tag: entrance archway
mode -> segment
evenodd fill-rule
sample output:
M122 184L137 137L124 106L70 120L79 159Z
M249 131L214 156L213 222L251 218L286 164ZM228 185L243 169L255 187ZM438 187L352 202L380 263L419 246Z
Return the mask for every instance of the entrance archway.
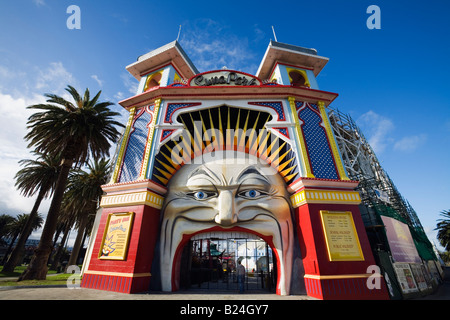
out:
M253 234L241 232L208 232L195 235L186 243L181 254L180 281L180 289L198 289L218 291L227 290L238 291L238 285L236 268L239 260L245 268L246 272L244 286L245 290L261 290L275 292L277 279L277 260L269 244L259 237Z

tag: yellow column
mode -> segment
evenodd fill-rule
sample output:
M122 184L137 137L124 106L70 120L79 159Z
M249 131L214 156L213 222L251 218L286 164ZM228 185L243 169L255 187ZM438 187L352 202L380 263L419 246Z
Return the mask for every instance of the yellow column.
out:
M292 116L293 114L294 119L296 134L297 145L300 147L301 151L301 156L304 169L305 167L306 173L306 177L310 178L314 178L311 168L308 155L306 148L306 144L303 135L300 125L298 115L296 109L295 102L295 98L293 97L289 97L288 99L291 110Z
M117 182L120 169L122 163L126 148L131 129L131 127L135 114L136 110L134 107L129 110L129 116L128 120L124 134L120 148L117 159L114 171L112 175L111 179L109 183L112 184Z
M325 126L325 128L327 135L332 151L335 161L339 174L341 180L350 180L346 174L341 158L338 147L336 143L336 142L333 131L326 112L325 105L323 101L318 101L318 105L323 122Z
M154 133L161 102L161 99L156 99L155 102L153 113L152 120L149 126L149 131L147 139L147 143L145 148L144 155L143 163L142 163L140 175L138 179L138 180L142 180L146 179L146 174L148 167L149 163L149 159L152 145Z

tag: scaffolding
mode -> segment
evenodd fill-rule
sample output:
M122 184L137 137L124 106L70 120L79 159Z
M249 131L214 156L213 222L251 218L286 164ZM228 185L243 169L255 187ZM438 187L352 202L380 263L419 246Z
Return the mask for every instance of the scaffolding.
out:
M424 266L429 266L429 262L436 264L437 259L432 246L422 226L415 211L408 201L403 197L387 173L382 167L370 145L352 118L336 109L329 108L328 114L348 177L353 180L360 181L356 189L360 194L361 199L360 210L374 256L377 262L391 280L396 278L396 271L394 271L394 262L392 258L384 224L380 216L388 216L407 224ZM391 281L391 298L396 299L401 298L403 292L398 281Z
M342 113L337 109L329 108L328 113L331 125L334 131L337 143L340 149L344 166L350 179L360 181L356 191L359 191L364 207L362 213L366 227L375 227L380 225L380 221L374 211L380 211L393 209L398 216L396 217L407 223L411 228L420 230L423 233L423 228L414 210L407 200L402 196L387 173L382 167L369 143L350 115Z

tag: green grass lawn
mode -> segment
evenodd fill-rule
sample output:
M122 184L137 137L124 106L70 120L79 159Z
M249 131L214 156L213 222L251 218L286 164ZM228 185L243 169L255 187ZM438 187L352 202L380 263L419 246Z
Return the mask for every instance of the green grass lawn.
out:
M67 285L67 279L73 274L56 274L56 271L52 270L49 270L46 280L25 280L19 282L15 280L7 280L4 278L11 277L19 277L26 268L26 266L17 266L13 272L4 273L0 272L0 286L34 286L43 285L41 286L50 285Z
M0 272L0 279L6 277L16 277L20 276L27 267L28 266L17 266L14 270L14 272L4 272L6 273ZM56 274L56 271L54 270L50 270L49 269L48 274ZM3 267L4 266L0 266L0 271Z

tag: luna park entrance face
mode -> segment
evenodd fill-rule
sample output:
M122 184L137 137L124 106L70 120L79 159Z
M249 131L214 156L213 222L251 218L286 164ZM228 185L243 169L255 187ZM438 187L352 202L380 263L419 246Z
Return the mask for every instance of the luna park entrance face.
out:
M277 271L276 260L270 247L264 240L252 234L237 232L210 232L196 235L185 245L181 258L180 279L181 288L189 289L231 290L238 291L238 281L237 272L238 260L245 267L245 279L244 286L245 290L262 290L275 292L277 277Z

